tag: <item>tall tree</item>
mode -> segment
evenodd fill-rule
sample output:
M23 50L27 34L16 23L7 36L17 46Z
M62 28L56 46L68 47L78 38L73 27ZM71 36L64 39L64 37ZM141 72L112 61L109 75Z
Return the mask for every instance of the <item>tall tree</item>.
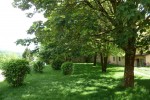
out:
M23 53L22 56L23 58L29 61L32 61L33 60L33 56L31 50L28 48L26 48Z
M134 85L134 61L137 45L136 43L138 42L137 38L142 38L138 35L143 33L144 32L140 30L142 30L146 27L149 27L150 15L149 16L150 7L148 6L150 3L150 1L148 0L107 0L108 1L95 0L89 1L91 0L84 0L86 4L87 5L92 9L99 10L99 13L107 19L107 21L111 23L113 31L111 32L114 39L114 43L115 43L121 47L125 52L125 61L124 80L124 85L127 87L133 87Z
M125 62L124 79L124 83L125 87L133 87L134 85L134 61L137 45L138 42L142 43L143 41L140 36L149 36L149 34L145 32L145 27L149 27L150 21L150 1L148 0L44 0L29 0L15 0L14 5L17 7L21 8L22 10L29 9L34 5L37 12L38 11L44 11L44 13L45 17L50 18L51 14L53 14L54 11L61 9L61 11L63 11L61 8L65 8L64 12L67 8L68 11L70 8L75 9L72 11L83 9L83 11L85 7L89 7L90 11L95 13L99 16L98 20L105 22L108 26L103 29L103 34L110 34L113 39L113 42L123 49L125 53ZM80 28L80 27L84 28L85 27L81 24L80 26L75 28ZM87 24L88 20L82 20ZM145 40L144 42L148 43L149 39L148 38L146 42ZM90 32L88 29L85 33ZM95 25L91 23L91 27ZM64 21L61 21L63 26ZM148 35L143 35L143 34L147 34ZM78 13L74 13L74 15L76 14Z

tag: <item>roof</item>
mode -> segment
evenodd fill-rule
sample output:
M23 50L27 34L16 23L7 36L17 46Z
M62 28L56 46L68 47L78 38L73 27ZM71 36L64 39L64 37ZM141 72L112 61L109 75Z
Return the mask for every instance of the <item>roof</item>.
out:
M143 56L150 55L150 54L144 53L142 54L137 54L134 56Z

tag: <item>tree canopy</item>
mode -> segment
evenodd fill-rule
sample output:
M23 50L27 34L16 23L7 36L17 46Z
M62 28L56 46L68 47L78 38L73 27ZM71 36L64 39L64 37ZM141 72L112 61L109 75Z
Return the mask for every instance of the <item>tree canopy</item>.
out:
M100 45L110 43L116 44L117 45L124 50L125 54L125 62L124 81L124 85L127 87L134 86L134 61L136 50L136 48L150 45L149 44L149 39L150 35L148 31L150 27L150 0L14 0L13 6L23 10L27 10L34 7L35 11L28 14L32 16L36 12L44 12L44 16L48 19L44 23L40 21L33 24L29 30L27 34L35 34L36 36L35 40L47 46L47 45L52 43L56 43L56 47L63 47L60 50L68 51L71 50L81 49L80 45L84 51L87 46L90 51L97 51L94 45L96 40L101 40Z

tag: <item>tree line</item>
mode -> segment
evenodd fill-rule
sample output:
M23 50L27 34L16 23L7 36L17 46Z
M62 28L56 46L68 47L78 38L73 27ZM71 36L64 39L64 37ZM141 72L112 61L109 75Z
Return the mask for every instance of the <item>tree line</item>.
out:
M34 8L34 12L28 13L28 17L32 17L36 12L44 12L44 17L48 19L44 22L40 21L34 22L27 32L27 34L34 34L36 38L28 39L21 39L17 41L17 44L28 45L33 42L38 48L34 51L38 51L41 58L52 59L59 57L67 58L65 60L69 60L73 57L84 55L93 55L97 53L101 55L102 70L105 72L106 68L107 59L110 54L112 49L115 47L122 49L125 53L125 58L124 81L124 87L134 87L134 60L137 49L145 49L149 48L150 34L150 4L150 0L14 0L13 5L15 7L17 7L23 10L28 10Z

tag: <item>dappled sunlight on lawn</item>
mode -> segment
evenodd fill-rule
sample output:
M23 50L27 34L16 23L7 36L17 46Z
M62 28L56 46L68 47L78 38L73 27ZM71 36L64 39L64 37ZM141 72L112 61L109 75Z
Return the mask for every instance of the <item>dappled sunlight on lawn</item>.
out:
M99 65L95 67L91 67L94 65L90 64L75 64L75 69L73 75L69 76L69 75L66 76L62 75L61 71L56 71L49 69L51 68L46 68L43 74L30 73L32 74L28 76L25 82L26 84L20 87L16 88L9 87L4 83L2 82L3 85L0 85L0 94L0 100L6 99L7 100L59 100L81 100L79 99L88 100L136 100L140 100L146 97L146 99L145 100L150 98L148 95L149 95L150 86L149 85L150 80L146 79L142 80L142 78L137 77L135 81L136 81L136 83L135 88L130 88L126 89L122 87L123 73L123 67L121 67L109 66L107 71L106 73L102 73L100 69L101 69Z
M150 79L150 71L149 67L135 67L135 71L134 71L136 76L140 77L140 76L144 78L145 79Z

